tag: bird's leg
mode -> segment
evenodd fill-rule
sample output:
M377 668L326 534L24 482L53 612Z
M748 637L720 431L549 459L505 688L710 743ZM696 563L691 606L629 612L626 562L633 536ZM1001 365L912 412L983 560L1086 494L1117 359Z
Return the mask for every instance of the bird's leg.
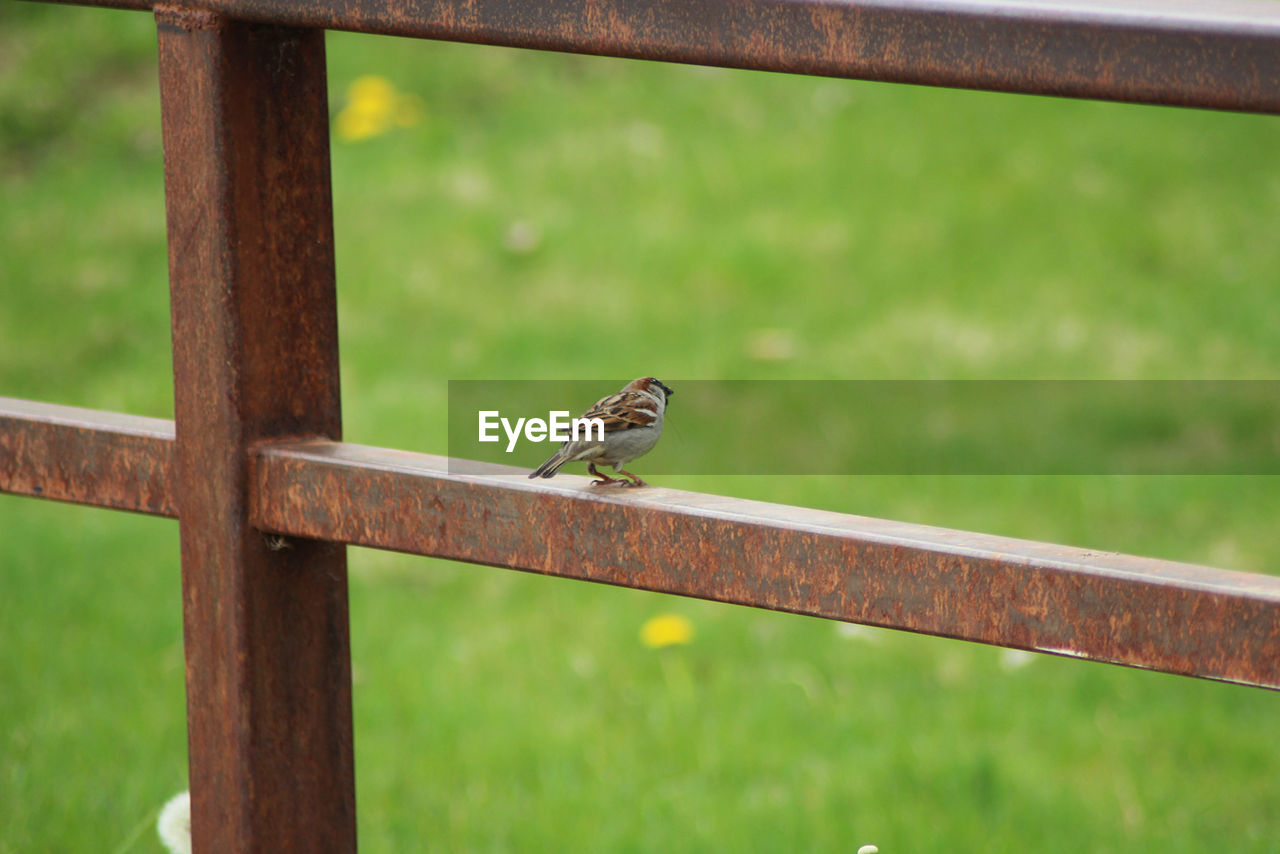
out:
M643 487L648 485L641 478L636 475L621 469L617 469L619 474L625 475L632 479L629 481L622 481L622 484L627 487Z
M592 486L603 486L622 483L620 484L629 485L626 481L610 477L597 470L594 463L588 463L588 470L591 475L601 479L592 481Z

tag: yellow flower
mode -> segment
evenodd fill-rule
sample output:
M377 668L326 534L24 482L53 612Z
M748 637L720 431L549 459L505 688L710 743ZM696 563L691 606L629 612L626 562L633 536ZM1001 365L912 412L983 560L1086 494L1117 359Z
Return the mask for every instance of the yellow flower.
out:
M348 87L349 106L364 111L379 113L388 113L396 95L394 86L387 79L374 75L364 75L354 80Z
M386 133L396 126L411 126L421 121L425 110L422 100L416 96L400 94L387 79L374 75L365 75L354 80L348 87L346 104L336 118L336 129L338 137L344 141L358 141Z
M337 133L341 140L349 142L363 140L384 133L387 129L385 123L381 122L377 116L370 115L359 111L346 108L339 115L337 121Z
M681 645L690 643L693 638L694 632L692 623L685 617L677 615L661 615L647 620L641 628L640 639L645 646L652 648L660 648L673 645Z

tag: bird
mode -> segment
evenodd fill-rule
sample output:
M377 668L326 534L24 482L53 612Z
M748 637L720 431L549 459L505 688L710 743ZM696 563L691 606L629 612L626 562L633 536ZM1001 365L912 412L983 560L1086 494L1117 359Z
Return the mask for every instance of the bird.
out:
M589 431L586 437L565 442L558 451L530 474L529 478L551 478L568 462L587 462L589 474L599 479L592 481L592 486L620 485L626 487L640 487L648 485L636 475L624 470L622 466L650 451L661 437L667 401L675 392L655 377L641 377L629 383L618 392L600 399L582 415L580 419L600 419L603 423L603 441L595 431ZM613 478L597 470L596 465L612 465L616 473L631 479Z

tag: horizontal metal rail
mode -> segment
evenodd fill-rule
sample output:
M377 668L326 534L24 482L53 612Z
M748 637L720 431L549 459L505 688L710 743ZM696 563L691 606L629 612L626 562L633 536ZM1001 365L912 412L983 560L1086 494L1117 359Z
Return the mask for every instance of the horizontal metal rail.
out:
M173 421L0 397L0 491L177 518Z
M532 483L522 472L495 467L492 475L450 474L447 458L327 441L261 444L255 451L248 498L252 523L264 531L511 568L1265 687L1280 690L1280 578L662 488L621 492L595 491L575 475ZM0 490L172 516L172 438L166 422L0 399ZM88 462L59 471L48 451ZM144 483L150 490L147 502L123 503L118 497L140 491Z
M1280 3L1263 0L1123 0L1119 2L1028 2L1024 0L598 0L571 3L522 0L425 0L409 4L394 0L201 0L195 7L247 21L771 71L988 90L1280 114ZM88 4L150 10L152 0L74 0Z

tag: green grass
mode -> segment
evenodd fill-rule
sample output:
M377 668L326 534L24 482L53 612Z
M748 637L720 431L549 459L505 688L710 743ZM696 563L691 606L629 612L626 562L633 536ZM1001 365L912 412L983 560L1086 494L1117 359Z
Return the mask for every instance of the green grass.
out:
M446 379L603 378L653 373L669 381L708 378L1276 378L1280 373L1275 301L1280 274L1280 124L1270 118L830 81L335 34L328 55L335 112L356 76L378 73L425 104L422 122L360 143L333 141L345 430L351 441L443 452ZM821 851L876 843L882 851L1274 851L1280 834L1280 700L1271 693L1047 657L1010 671L996 649L894 633L846 637L831 623L455 564L352 549L352 621L360 838L364 851ZM0 394L171 416L162 174L153 24L143 14L5 3L0 15ZM173 523L4 496L0 581L0 851L159 851L148 823L163 800L186 785L177 532ZM691 477L663 484L1270 573L1280 572L1280 489L1274 477ZM698 634L690 646L653 651L638 643L640 624L663 611L689 616ZM756 424L762 450L786 440L786 425ZM720 427L680 423L669 442ZM778 359L759 340L788 341ZM508 239L517 223L534 245Z

